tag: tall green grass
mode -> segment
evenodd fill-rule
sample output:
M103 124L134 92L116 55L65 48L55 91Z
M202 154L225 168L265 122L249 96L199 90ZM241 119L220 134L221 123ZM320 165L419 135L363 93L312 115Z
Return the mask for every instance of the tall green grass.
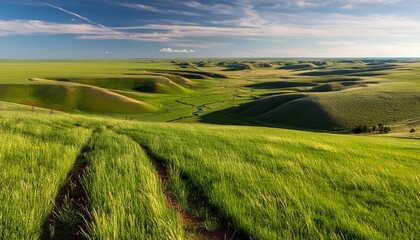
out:
M377 137L359 137L309 133L294 131L245 127L233 127L191 126L179 124L133 124L129 127L121 126L120 130L146 145L158 156L177 168L203 189L210 203L218 208L224 217L232 221L237 228L247 233L254 239L413 239L420 234L419 200L420 192L420 175L418 171L420 159L420 142L413 140L394 139Z
M180 216L167 205L160 181L154 168L142 149L128 137L105 131L97 136L94 140L93 150L89 155L89 160L91 165L88 169L85 181L89 199L92 218L92 223L88 225L88 236L93 239L183 239L184 233Z
M40 117L28 118L24 115L6 114L0 112L0 184L1 188L0 195L0 239L37 239L41 232L41 226L53 206L55 196L60 186L65 180L67 174L70 170L80 149L90 135L90 131L82 128L76 128L65 122L56 122L49 119L44 120Z
M180 239L187 238L179 215L168 206L157 174L149 159L135 141L148 146L155 155L168 163L176 195L182 200L186 192L195 189L176 185L193 183L207 199L208 208L215 208L221 217L233 223L236 229L255 239L416 239L420 234L420 172L420 144L417 140L399 139L385 137L337 135L265 128L130 122L126 121L113 121L64 115L2 114L0 118L0 181L2 188L0 195L0 238L11 239L33 239L38 237L43 220L51 209L53 199L82 146L92 131L84 128L104 128L103 132L94 136L91 152L87 156L90 163L84 179L92 221L88 222L87 235L94 239ZM120 134L107 130L103 126L111 127ZM174 174L189 180L173 179Z

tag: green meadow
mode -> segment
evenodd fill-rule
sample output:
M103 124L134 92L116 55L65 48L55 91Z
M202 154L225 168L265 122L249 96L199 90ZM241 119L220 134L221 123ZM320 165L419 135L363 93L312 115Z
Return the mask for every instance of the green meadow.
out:
M275 59L192 59L186 60L64 61L0 61L0 202L0 239L294 239L417 239L420 235L420 63L413 60ZM352 129L360 125L376 128L379 123L390 127L390 132L353 134Z
M420 64L414 61L404 60L293 60L213 60L165 61L128 60L124 61L4 61L0 62L0 101L8 102L71 113L106 116L122 119L128 118L146 121L199 122L218 124L228 124L251 125L323 131L347 131L359 125L388 124L399 124L405 120L418 118L420 114L418 93L420 86L418 79ZM197 107L201 107L199 116L194 117Z

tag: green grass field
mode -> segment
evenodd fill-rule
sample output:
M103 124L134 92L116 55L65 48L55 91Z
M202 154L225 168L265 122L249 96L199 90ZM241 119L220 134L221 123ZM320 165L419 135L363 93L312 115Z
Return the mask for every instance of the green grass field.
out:
M13 115L5 119L2 112L1 127L0 163L1 169L0 179L1 185L0 198L2 203L0 207L0 235L2 239L35 239L40 236L42 224L53 204L54 198L60 185L65 179L67 174L71 169L78 152L89 136L89 130L75 127L65 120L57 121L53 119L45 120L33 116L29 122L26 115Z
M418 77L420 66L417 62L366 60L349 61L345 60L261 60L257 61L251 60L234 61L210 60L183 62L167 61L130 61L65 61L61 62L43 61L0 61L0 101L11 102L61 111L94 115L104 115L122 119L128 118L148 121L203 122L209 123L258 125L299 129L348 131L358 125L389 124L398 124L406 120L418 117L420 113L418 93L420 88ZM202 110L196 118L192 116L200 105Z
M295 239L417 239L420 234L420 63L406 60L242 59L230 60L218 59L181 61L134 60L118 61L0 61L0 239ZM391 126L391 133L350 134L350 130L359 125L375 126L379 123Z
M0 225L2 238L37 238L41 233L45 218L54 205L54 199L59 187L63 184L77 154L95 129L103 129L94 134L89 151L85 154L88 164L82 178L88 201L88 211L83 236L105 239L118 236L124 238L152 239L156 236L167 239L183 239L210 233L227 225L238 234L254 239L280 239L285 238L316 239L321 238L340 239L415 239L420 233L419 202L420 188L419 179L420 143L416 140L401 139L378 136L353 136L253 127L219 126L164 123L149 123L109 120L63 115L3 112L0 119L2 138L1 158L2 204ZM194 232L183 217L184 208L171 205L170 195L188 203L187 195L195 196L201 200L200 210L186 209L191 215L203 220L199 222L206 231ZM155 160L163 163L174 176L169 177L167 185L159 181L158 172L153 166ZM73 212L62 206L57 214L68 220ZM214 216L220 217L219 226L205 217ZM146 147L157 159L151 159L140 146Z

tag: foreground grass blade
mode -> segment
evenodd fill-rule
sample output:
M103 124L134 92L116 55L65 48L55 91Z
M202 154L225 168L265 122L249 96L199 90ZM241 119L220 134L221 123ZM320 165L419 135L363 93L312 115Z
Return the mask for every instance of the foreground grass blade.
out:
M89 157L90 163L85 181L91 208L92 222L88 227L87 234L91 239L183 239L184 233L180 217L175 211L171 210L166 201L160 181L154 168L140 147L128 137L105 131L94 140L95 144Z
M0 184L1 188L0 195L0 239L37 239L40 235L43 222L54 205L54 199L60 186L65 180L66 174L71 168L80 149L89 136L90 131L85 129L72 127L64 122L59 123L46 119L29 119L12 115L7 117L3 116L0 120Z
M121 131L132 136L137 141L146 145L159 157L174 166L203 189L210 203L217 207L223 215L234 223L238 229L243 230L254 239L317 239L321 238L338 239L395 239L414 238L420 234L419 201L420 190L419 179L420 146L418 141L375 137L357 137L309 133L294 131L258 128L197 126L140 123L132 124L131 128L124 127Z

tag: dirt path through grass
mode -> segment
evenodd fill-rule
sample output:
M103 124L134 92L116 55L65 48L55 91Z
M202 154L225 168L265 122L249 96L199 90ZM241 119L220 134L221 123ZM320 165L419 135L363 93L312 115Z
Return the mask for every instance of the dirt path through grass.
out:
M69 239L87 239L84 233L86 223L89 219L89 209L86 191L82 183L84 174L90 163L87 159L87 156L91 150L93 137L99 131L98 129L93 131L89 140L82 148L70 172L68 173L65 184L60 188L55 199L54 206L42 226L41 240L56 239L62 240Z
M235 231L232 231L232 229L225 225L220 225L216 230L210 231L205 227L205 223L206 219L201 218L187 212L183 210L180 203L176 199L171 196L172 195L169 190L165 188L164 192L167 199L169 205L177 211L179 212L181 217L182 217L186 232L190 235L197 239L210 239L214 240L225 239L237 239L235 236ZM163 185L165 186L169 184L170 178L170 174L167 166L162 163L151 151L147 146L140 144L139 145L143 150L154 166ZM192 207L194 204L191 204Z

